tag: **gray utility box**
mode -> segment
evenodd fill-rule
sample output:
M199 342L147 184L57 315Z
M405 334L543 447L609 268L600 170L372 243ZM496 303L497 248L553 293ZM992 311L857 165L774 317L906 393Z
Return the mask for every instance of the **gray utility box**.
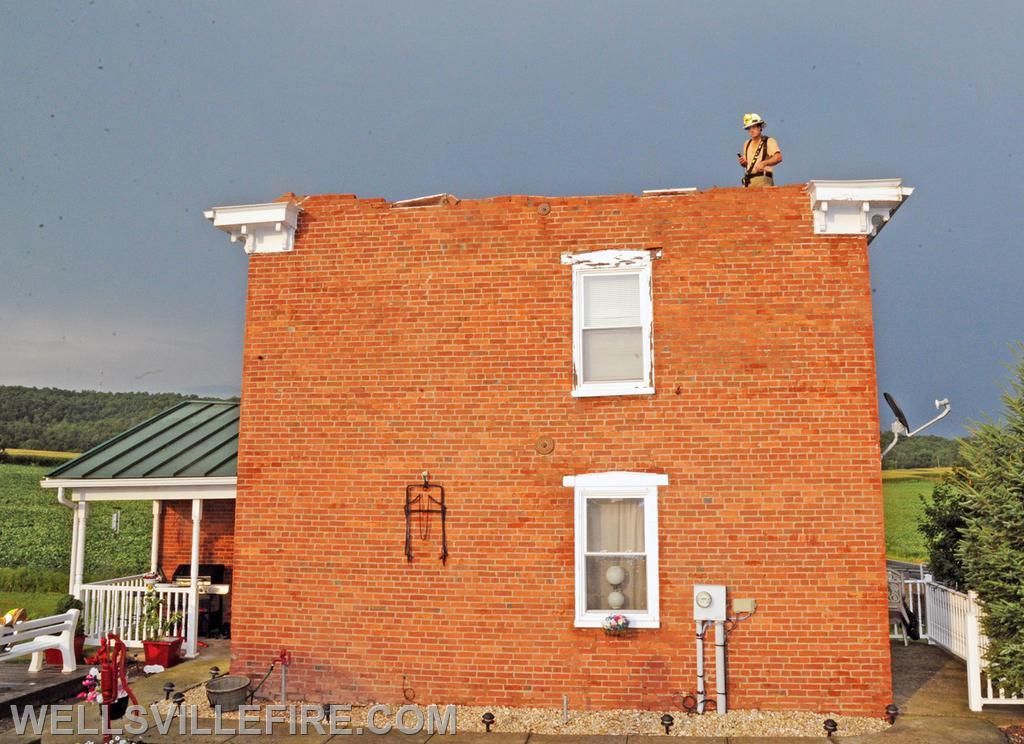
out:
M724 585L709 585L699 584L694 586L694 620L726 621L727 617L726 588Z

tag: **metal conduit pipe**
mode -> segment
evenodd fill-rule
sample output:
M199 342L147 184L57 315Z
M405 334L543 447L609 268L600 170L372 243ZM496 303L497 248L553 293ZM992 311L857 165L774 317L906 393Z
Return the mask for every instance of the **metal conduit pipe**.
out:
M697 677L696 700L696 711L699 715L704 713L706 697L704 662L704 639L706 627L706 621L698 620L696 623L696 663Z
M716 655L715 666L716 688L716 709L718 713L723 714L727 712L726 673L726 641L725 624L721 621L715 621L715 647Z

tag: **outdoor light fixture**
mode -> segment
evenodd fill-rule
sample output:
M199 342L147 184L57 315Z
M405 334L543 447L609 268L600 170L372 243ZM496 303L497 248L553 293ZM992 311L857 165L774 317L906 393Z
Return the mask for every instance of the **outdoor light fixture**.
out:
M896 420L891 424L891 430L894 436L892 441L881 454L882 459L895 447L901 435L905 438L910 438L942 419L950 413L951 407L948 399L934 400L935 407L941 411L936 417L914 430L910 430L909 421L893 397L887 392L883 392L883 396L895 416Z
M670 733L670 730L674 723L674 719L672 715L665 713L667 714L662 715L660 721L661 725L664 727L666 735Z
M209 673L212 679L216 679L220 674L220 670L218 666L214 666L209 669Z
M171 695L175 689L175 684L169 681L163 685L163 690L165 695L164 700L169 700Z
M495 717L492 712L488 711L483 714L481 719L486 728L486 732L489 733L491 732L491 727L495 722Z
M832 719L826 719L824 722L823 727L825 731L828 738L831 738L833 733L835 733L838 729L838 725L836 721Z
M886 707L885 711L887 719L890 725L894 724L896 719L900 712L899 708L893 703L891 703Z
M621 566L613 565L606 570L606 579L613 588L613 591L608 594L607 599L608 604L611 609L617 610L623 607L625 603L625 597L620 590L621 585L625 580L626 575L625 571Z

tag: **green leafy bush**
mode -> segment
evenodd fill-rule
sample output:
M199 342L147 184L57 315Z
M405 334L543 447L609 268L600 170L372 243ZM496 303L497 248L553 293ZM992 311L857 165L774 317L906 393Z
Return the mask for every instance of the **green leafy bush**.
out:
M937 484L933 490L931 500L921 498L923 505L923 516L919 526L928 550L928 564L935 579L944 584L958 589L964 586L964 575L963 566L959 556L959 547L963 537L963 530L966 526L966 513L967 505L965 495L952 479L947 478Z
M941 497L945 500L940 520L955 527L958 511L962 509L963 527L958 530L963 537L953 551L952 564L959 563L965 585L976 592L984 609L983 629L989 640L988 658L991 678L1008 691L1024 691L1024 356L1019 354L1009 386L1002 398L1004 409L1002 420L979 424L972 429L972 436L961 443L960 454L966 464L955 469ZM954 532L948 532L940 539L943 560L949 556L948 546L955 541ZM937 540L940 527L935 526Z
M55 609L55 614L59 615L67 612L72 609L84 610L84 605L81 600L75 598L73 595L67 594L62 597L57 603ZM84 617L80 614L76 628L76 634L80 635L84 633Z

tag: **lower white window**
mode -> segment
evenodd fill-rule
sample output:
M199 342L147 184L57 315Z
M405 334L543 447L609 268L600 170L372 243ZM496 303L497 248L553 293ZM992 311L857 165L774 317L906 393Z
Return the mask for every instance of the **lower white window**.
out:
M657 497L658 486L667 485L667 474L608 472L564 477L563 484L574 488L575 514L575 626L598 628L610 614L626 615L632 628L658 628L659 624Z

